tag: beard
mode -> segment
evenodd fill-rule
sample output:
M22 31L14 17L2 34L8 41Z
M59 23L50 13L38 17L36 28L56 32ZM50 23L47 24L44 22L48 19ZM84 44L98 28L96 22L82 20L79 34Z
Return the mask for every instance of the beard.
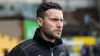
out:
M61 37L61 33L60 32L57 36L57 32L56 34L54 33L53 32L53 31L45 30L43 30L44 36L45 34L48 38L53 39L59 39ZM54 31L55 32L56 32L56 30Z

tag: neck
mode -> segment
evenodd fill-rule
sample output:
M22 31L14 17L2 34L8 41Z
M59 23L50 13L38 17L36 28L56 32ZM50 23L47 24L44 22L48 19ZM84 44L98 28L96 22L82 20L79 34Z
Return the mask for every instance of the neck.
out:
M40 30L40 32L43 38L47 41L54 43L55 41L56 40L48 36L43 33L43 30Z

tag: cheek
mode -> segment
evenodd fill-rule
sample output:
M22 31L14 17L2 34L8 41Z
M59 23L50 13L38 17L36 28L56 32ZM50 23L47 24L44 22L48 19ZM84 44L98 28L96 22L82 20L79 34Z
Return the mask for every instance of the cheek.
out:
M49 22L44 22L43 25L43 27L49 28L53 27L53 24Z
M50 26L48 23L44 22L42 27L43 27L44 30L47 30Z
M49 31L53 31L54 29L53 24L46 22L48 23L44 23L44 27L43 25L44 30Z

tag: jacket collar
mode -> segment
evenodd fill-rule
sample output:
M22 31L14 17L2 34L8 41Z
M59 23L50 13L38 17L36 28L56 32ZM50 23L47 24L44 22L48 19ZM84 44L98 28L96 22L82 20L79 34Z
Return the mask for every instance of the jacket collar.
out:
M35 34L33 38L33 40L37 42L38 44L48 48L52 47L50 48L52 48L61 44L62 44L62 40L60 39L56 39L54 43L47 41L44 39L43 38L40 33L40 28L37 28Z

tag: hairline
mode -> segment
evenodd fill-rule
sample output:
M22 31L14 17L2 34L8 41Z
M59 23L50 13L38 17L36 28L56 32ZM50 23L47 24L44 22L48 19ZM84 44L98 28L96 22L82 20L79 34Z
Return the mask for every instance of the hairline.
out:
M43 15L36 17L38 18L39 17L43 19L44 19L45 15L46 17L46 12L49 10L53 9L62 11L63 12L61 9L55 8L51 8L41 13L43 14Z

